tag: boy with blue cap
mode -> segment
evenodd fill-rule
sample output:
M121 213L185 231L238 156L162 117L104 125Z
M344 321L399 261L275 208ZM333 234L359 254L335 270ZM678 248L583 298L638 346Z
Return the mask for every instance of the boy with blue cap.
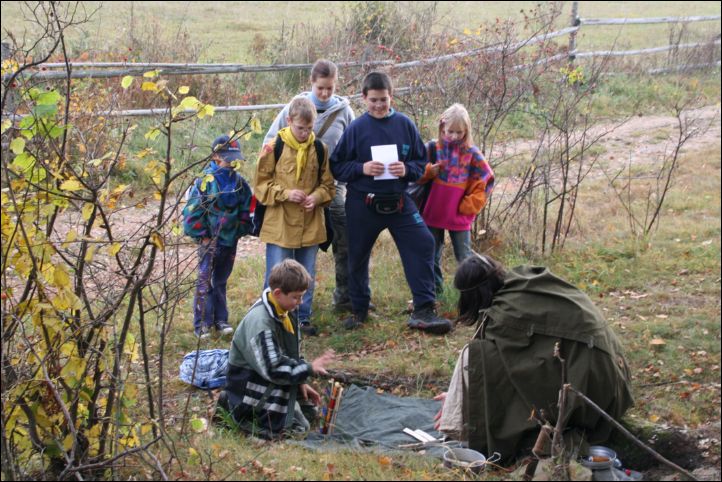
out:
M198 275L194 300L194 328L196 336L202 339L208 338L213 327L222 335L231 335L234 329L228 324L228 313L226 297L227 282L232 271L239 238L247 234L251 230L250 214L251 188L243 177L233 169L232 162L244 159L239 140L223 135L216 138L212 144L211 162L201 177L195 180L189 191L187 204L183 211L184 232L199 244L199 256Z

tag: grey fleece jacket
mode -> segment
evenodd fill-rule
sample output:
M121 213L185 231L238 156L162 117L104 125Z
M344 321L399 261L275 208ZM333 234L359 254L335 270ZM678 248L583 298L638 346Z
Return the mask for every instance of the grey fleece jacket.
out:
M322 127L330 115L337 111L341 111L336 116L333 122L320 139L328 148L329 154L332 153L341 136L350 123L355 119L355 115L350 106L350 102L346 98L335 95L333 97L339 101L332 107L317 117L314 126L314 132L318 132ZM274 121L264 139L263 144L267 144L275 138L279 130L289 125L286 120L290 103L289 102L277 116ZM311 92L303 92L297 96L310 98Z

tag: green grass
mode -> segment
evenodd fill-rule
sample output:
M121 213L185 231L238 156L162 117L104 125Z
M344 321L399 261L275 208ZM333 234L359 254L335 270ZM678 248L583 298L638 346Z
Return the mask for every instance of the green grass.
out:
M648 240L633 240L625 230L625 220L601 185L593 186L580 201L581 228L569 242L565 251L545 259L534 258L503 246L492 253L511 266L520 263L542 263L590 294L622 340L632 374L636 403L627 416L655 423L693 428L719 419L720 331L719 291L720 281L720 151L693 151L684 156L659 229ZM405 328L405 309L410 296L394 244L388 235L382 235L372 255L371 281L372 297L378 308L363 329L347 333L341 326L341 316L332 311L333 261L330 253L319 253L314 317L322 336L305 340L303 350L310 359L331 346L340 356L333 368L355 373L368 378L381 377L398 381L392 391L400 395L430 397L441 388L431 382L449 379L459 350L473 334L472 327L459 327L447 337L428 336ZM232 477L262 479L263 469L274 470L279 480L322 479L330 463L337 478L389 480L450 479L461 476L440 468L437 460L411 455L391 455L392 463L372 453L315 453L287 444L260 444L225 429L212 426L208 431L175 442L182 451L192 446L203 456L203 461L191 459L182 468L188 477L200 478L210 468L213 478L232 472ZM261 256L238 260L228 291L234 325L261 289L264 265ZM189 303L179 310L180 316L171 335L168 352L181 354L195 348ZM208 397L173 380L168 387L170 400L176 400L176 415L187 397L191 397L191 414L205 417L209 406ZM456 296L451 288L442 298L441 312L453 317ZM448 288L456 264L449 251L443 259ZM227 342L214 338L203 347L223 347ZM659 337L667 343L659 350L649 343ZM171 365L166 378L175 380L175 367ZM689 195L693 185L696 195Z
M185 29L194 43L202 46L201 61L245 62L249 60L249 47L258 34L273 42L279 38L282 25L288 33L293 24L321 25L335 16L340 16L343 3L311 1L300 4L296 2L226 2L220 3L163 1L159 2L133 2L132 10L129 2L105 2L88 23L71 33L69 38L72 51L78 53L102 49L108 45L128 45L128 39L131 34L137 38L159 34L172 39ZM474 29L484 22L493 22L497 19L522 19L521 9L529 12L538 2L441 2L438 7L438 30L462 33L465 28ZM580 2L579 16L583 18L709 15L720 15L720 4L716 2L656 2L652 10L646 2ZM584 27L579 34L577 43L580 50L594 50L607 48L616 42L618 48L654 47L668 44L669 26L664 24L644 26L614 26ZM19 2L2 1L2 30L10 29L18 38L30 25L23 21ZM708 39L719 33L720 22L692 23L690 29L695 33L693 38ZM557 28L569 27L571 2L565 2ZM89 13L101 2L84 2Z

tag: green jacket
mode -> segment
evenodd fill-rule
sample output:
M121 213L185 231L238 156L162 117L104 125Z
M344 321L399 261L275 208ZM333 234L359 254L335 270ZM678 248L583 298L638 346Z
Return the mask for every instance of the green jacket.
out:
M552 423L556 422L558 397L561 386L561 364L553 355L555 343L561 341L561 357L566 359L568 383L592 399L611 416L618 419L633 403L630 386L630 375L620 343L600 312L583 292L541 267L520 266L510 271L502 288L496 293L492 305L485 313L486 321L479 338L470 343L469 362L469 394L466 405L470 447L486 454L498 452L507 460L522 452L528 452L535 442L539 429L538 423L530 419L531 409L544 410ZM569 394L567 427L581 431L589 443L601 443L609 437L612 427L582 401Z
M236 328L229 352L229 363L225 390L230 411L235 421L243 425L247 422L255 424L256 429L270 437L280 434L292 420L298 386L304 383L313 373L311 365L303 360L299 351L299 324L294 312L290 314L294 330L293 334L285 331L272 303L268 299L268 287Z

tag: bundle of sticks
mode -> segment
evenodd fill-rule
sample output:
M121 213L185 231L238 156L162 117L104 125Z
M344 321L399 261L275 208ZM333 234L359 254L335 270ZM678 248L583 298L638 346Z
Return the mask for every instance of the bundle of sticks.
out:
M335 427L336 418L339 411L344 389L341 383L337 382L332 378L324 391L326 402L322 409L322 414L320 422L320 433L325 434L332 434Z

